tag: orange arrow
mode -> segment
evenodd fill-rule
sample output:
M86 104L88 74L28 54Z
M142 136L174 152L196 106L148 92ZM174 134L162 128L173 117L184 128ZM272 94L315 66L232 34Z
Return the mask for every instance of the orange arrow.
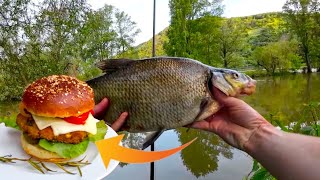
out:
M105 166L107 168L110 161L110 159L112 159L123 162L128 163L143 163L156 161L167 157L183 149L192 143L192 142L198 138L196 138L189 142L179 147L172 149L169 150L152 152L132 149L127 148L119 145L120 141L123 139L124 135L123 134L115 137L95 142L96 145L99 151Z

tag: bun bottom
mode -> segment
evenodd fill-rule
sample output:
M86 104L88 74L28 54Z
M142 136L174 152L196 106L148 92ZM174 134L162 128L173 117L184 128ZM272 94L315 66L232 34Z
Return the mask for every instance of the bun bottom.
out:
M26 153L35 158L42 161L51 162L59 162L68 160L70 159L64 158L63 158L57 154L46 150L37 145L31 144L26 140L23 134L21 136L21 143L22 147Z

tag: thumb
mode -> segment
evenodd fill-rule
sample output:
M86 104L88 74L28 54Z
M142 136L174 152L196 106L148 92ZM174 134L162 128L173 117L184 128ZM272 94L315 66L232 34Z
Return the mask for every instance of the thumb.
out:
M228 96L218 89L219 88L213 87L213 93L216 100L220 103L224 104L226 100L228 97Z
M240 100L234 97L228 96L218 89L219 88L214 87L213 89L213 93L216 100L223 106L227 106L228 107L233 106L238 103L236 102Z

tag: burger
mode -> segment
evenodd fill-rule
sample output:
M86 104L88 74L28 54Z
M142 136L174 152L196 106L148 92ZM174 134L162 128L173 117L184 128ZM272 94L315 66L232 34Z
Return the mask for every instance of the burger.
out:
M84 82L72 77L64 75L51 75L53 76L44 77L35 81L26 87L22 96L22 100L19 106L20 113L17 116L16 121L22 132L21 139L21 143L22 147L26 153L33 157L43 161L56 162L63 161L77 157L83 154L86 150L90 141L94 141L103 139L107 131L107 127L104 122L93 118L94 96L93 89Z

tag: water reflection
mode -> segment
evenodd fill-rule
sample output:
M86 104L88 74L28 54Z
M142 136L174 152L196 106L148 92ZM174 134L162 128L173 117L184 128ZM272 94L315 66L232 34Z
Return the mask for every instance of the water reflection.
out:
M257 90L255 94L251 96L245 97L244 100L252 106L259 112L263 115L268 119L274 118L286 123L297 121L302 118L309 120L312 118L308 115L303 113L305 105L311 102L320 102L320 95L319 91L320 87L320 74L313 73L315 74L307 74L309 75L301 74L269 78L258 79Z
M155 162L155 179L177 179L200 180L210 180L215 179L219 180L228 179L241 179L249 173L252 167L252 159L246 154L227 145L218 137L206 132L199 132L199 130L191 130L187 133L185 128L176 130L171 130L164 132L156 142L155 145L155 150L159 151L171 149L179 146L197 136L199 137L198 139L184 150L164 159ZM110 180L126 179L130 178L130 180L146 180L150 178L150 163L144 164L129 164L123 167L118 166L118 168L103 180ZM150 147L146 150L149 151Z
M218 168L218 157L221 153L225 158L230 159L234 156L231 151L230 146L223 141L218 137L212 133L209 132L192 129L188 131L184 128L178 128L176 132L181 143L184 144L197 137L198 139L192 143L189 147L183 150L180 155L183 163L192 174L197 177L204 176L217 170Z
M182 151L180 155L182 161L185 167L196 177L206 176L206 175L215 171L218 169L218 157L222 155L224 157L228 159L233 159L233 154L231 151L231 147L222 140L217 136L209 132L192 129L188 130L188 132L186 128L180 128L173 131L177 134L178 138L177 140L182 144L186 143L197 137L197 140L193 142L190 146ZM145 139L150 133L126 133L126 135L122 142L125 147L136 149L141 149L143 143ZM127 164L121 163L121 167Z
M142 146L149 133L134 133L120 132L125 134L125 136L122 141L124 147L130 148L133 149L142 149Z
M128 148L141 150L143 146L143 144L148 137L152 133L136 133L120 132L120 134L125 134L125 136L122 140L122 144L123 146ZM119 166L123 167L129 164L120 162Z

